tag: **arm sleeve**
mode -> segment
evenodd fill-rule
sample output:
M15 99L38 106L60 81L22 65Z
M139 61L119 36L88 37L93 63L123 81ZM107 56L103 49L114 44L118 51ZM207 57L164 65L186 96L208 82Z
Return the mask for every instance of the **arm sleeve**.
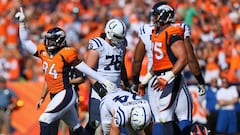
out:
M23 26L20 25L19 30L19 37L22 44L22 47L31 54L33 55L36 54L37 50L37 48L36 44L35 44L30 40L28 38L28 33L27 29Z
M82 61L82 62L75 66L75 68L82 72L98 81L102 82L106 81L106 79L100 75L95 71L91 68L85 63Z

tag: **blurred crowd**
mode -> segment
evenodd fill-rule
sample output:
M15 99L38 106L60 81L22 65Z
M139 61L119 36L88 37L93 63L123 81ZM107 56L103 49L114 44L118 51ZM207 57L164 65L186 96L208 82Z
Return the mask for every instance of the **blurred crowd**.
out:
M14 15L21 5L23 6L27 20L27 26L32 39L37 43L41 41L45 32L52 26L60 26L66 31L67 43L71 46L75 46L82 55L78 56L83 58L87 50L88 41L91 37L98 36L103 32L105 22L110 18L120 18L125 21L128 27L127 37L128 43L128 49L126 57L126 64L128 67L128 76L131 80L131 64L135 47L138 40L138 26L143 23L150 23L149 12L152 6L157 0L40 0L42 1L34 0L0 0L0 70L1 75L8 80L13 81L26 80L43 81L43 74L41 68L41 62L35 59L21 49L21 45L18 39L18 26ZM191 26L192 38L195 51L205 77L206 84L213 78L224 76L232 83L240 83L240 1L236 0L169 0L168 2L175 8L177 21L184 22ZM194 79L186 66L184 74L189 83L194 83Z
M0 0L0 75L9 81L37 81L44 82L44 77L41 65L41 61L33 57L22 49L18 36L18 22L14 16L21 6L23 6L27 21L25 26L29 28L30 37L34 42L38 43L43 40L43 36L48 29L54 26L58 26L62 28L66 31L66 37L68 45L78 48L80 56L83 60L87 52L88 40L93 37L98 36L103 32L105 23L111 18L121 18L126 23L128 28L127 35L128 44L126 58L125 57L129 81L132 77L132 64L135 47L138 41L138 29L141 24L151 22L149 14L152 6L157 2L162 0L39 0ZM222 77L227 78L230 84L235 84L239 85L237 90L240 94L240 16L240 0L166 0L175 8L176 14L176 21L183 22L187 24L191 27L191 31L193 46L203 74L205 78L205 82L211 87L214 79ZM184 75L188 83L197 83L187 66L184 70ZM141 76L145 75L147 68L147 58L145 58L142 69ZM236 108L239 113L240 107L238 103ZM88 89L88 86L83 86L82 89ZM216 119L207 121L216 121ZM84 99L79 99L82 100L89 102ZM207 108L209 112L212 110ZM214 102L213 106L217 105ZM83 98L89 96L83 96Z
M0 74L8 80L13 81L29 80L36 81L43 81L43 73L41 69L41 61L30 56L27 52L23 51L18 39L18 24L14 16L19 7L23 6L27 20L26 27L28 27L32 40L37 43L41 41L45 32L51 27L56 26L60 26L66 31L67 41L68 45L78 48L81 55L79 57L83 58L87 51L88 40L95 36L99 36L103 31L105 22L111 18L121 18L127 24L128 30L127 35L128 45L126 59L128 70L128 76L131 80L131 65L133 58L134 49L138 41L138 25L145 23L150 23L149 12L153 4L160 0L40 0L0 0ZM199 62L207 84L213 78L217 78L221 76L227 77L230 83L240 83L240 0L167 0L175 8L176 14L176 20L188 24L191 28L192 39L197 58ZM195 81L187 66L183 72L189 83L194 83Z

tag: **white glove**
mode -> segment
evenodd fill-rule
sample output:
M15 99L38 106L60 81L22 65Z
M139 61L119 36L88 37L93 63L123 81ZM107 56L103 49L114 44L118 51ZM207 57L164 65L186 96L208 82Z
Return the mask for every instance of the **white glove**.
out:
M107 80L104 80L102 83L104 84L105 88L108 92L112 92L113 91L117 88L116 84L113 83Z
M204 84L198 84L198 90L199 88L198 92L200 96L201 96L205 95L206 91L205 86Z
M19 21L20 25L24 25L25 17L25 15L24 15L22 7L20 7L20 11L18 11L15 15L15 19L16 17Z

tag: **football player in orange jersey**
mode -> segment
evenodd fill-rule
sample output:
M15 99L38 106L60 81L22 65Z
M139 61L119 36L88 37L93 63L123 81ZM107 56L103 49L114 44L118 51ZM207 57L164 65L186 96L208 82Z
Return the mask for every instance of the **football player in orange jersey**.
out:
M151 42L152 30L154 26L155 25L148 23L150 24L142 24L144 25L140 26L139 33L139 42L137 43L134 55L133 68L133 78L132 76L133 84L134 84L131 89L132 92L135 93L137 92L137 87L140 82L139 81L139 76L141 69L143 59L145 54L147 55L148 59L148 70L152 65L152 59ZM194 53L193 48L191 41L191 31L190 27L186 24L182 23L177 23L177 25L180 25L184 30L184 43L186 48L188 60L188 64L191 71L197 80L198 81L199 95L204 95L206 91L205 85L205 81L201 73L201 70L198 62ZM160 5L166 4L168 3L163 1L155 4L155 6Z
M175 134L179 134L175 129L174 115L178 100L187 88L182 77L181 72L187 63L188 61L183 39L183 35L184 31L180 25L174 24L175 16L174 9L170 6L166 4L156 4L152 9L152 14L154 26L152 33L151 40L153 44L152 49L153 65L151 71L144 77L139 86L140 90L146 88L142 86L150 83L150 87L148 87L149 100L152 110L154 117L154 122L152 134L154 135ZM191 117L191 108L192 104L190 98L187 103L185 101L183 106L189 106L188 115L190 121L186 122L186 125L188 125L188 130L185 130L186 132L180 134L188 134L190 133ZM190 96L187 97L191 98Z
M152 61L151 40L152 30L154 27L154 25L149 23L150 24L145 24L140 27L139 34L139 41L136 47L134 58L133 67L133 80L134 84L132 85L131 90L135 93L137 92L137 88L139 81L139 76L141 68L141 64L143 60L143 57L146 53L148 57L149 63L148 61L148 66L151 67L152 65ZM188 62L188 66L189 66L191 71L197 80L198 81L199 95L204 95L205 93L205 82L201 73L201 70L195 55L194 54L193 47L191 41L191 31L189 26L183 23L174 23L180 26L184 29L183 38L184 36L184 42L187 53ZM177 117L179 122L180 129L183 130L186 124L186 120L189 120L188 111L188 106L182 106L182 103L188 100L186 100L189 96L190 95L188 91L180 91L183 92L185 96L186 94L185 98L179 98L176 110L175 111ZM163 1L155 4L152 10L153 12L155 7L156 9L158 6L167 4L168 3ZM138 94L144 95L146 91L139 91Z
M78 58L78 54L76 49L72 47L67 46L65 37L65 33L60 27L56 27L49 29L44 37L44 41L37 45L28 39L28 32L25 26L25 18L22 7L20 11L16 13L15 17L19 19L19 32L20 40L23 46L23 48L33 55L40 58L42 61L42 67L45 74L45 82L43 91L44 95L43 95L38 103L38 107L42 104L44 100L47 93L50 93L51 100L44 112L41 115L39 119L40 125L40 135L51 135L54 133L51 133L53 124L56 120L62 119L70 127L74 134L78 135L81 134L89 134L83 128L80 124L75 106L77 96L72 86L69 81L69 73L72 66L73 66L80 71L86 74L100 82L106 89L100 89L104 91L97 91L97 93L106 93L116 88L116 85L101 76L96 72L89 67L82 61Z

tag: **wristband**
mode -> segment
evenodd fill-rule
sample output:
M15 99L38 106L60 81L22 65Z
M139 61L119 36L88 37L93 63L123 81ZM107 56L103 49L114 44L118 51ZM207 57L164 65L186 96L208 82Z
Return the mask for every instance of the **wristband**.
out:
M139 80L139 76L137 75L133 76L132 79L134 84L139 84L140 83Z
M172 71L169 71L165 72L165 75L159 78L162 78L168 82L169 81L173 78L174 78L175 75L174 74Z
M131 86L130 85L128 81L129 80L125 80L124 82L123 80L124 85L127 87Z
M98 94L101 98L105 96L107 92L107 91L102 85L102 84L97 81L97 82L92 85L92 87Z
M142 81L140 82L144 85L146 85L148 82L153 76L149 71L144 77Z
M197 80L199 83L200 84L205 84L205 82L201 73L199 75L195 76Z

